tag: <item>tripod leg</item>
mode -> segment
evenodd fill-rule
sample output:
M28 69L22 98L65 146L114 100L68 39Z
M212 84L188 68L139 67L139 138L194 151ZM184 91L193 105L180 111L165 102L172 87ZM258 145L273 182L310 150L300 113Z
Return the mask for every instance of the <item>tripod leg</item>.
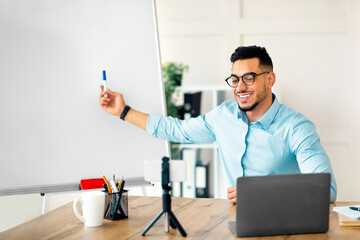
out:
M170 220L170 224L171 228L175 229L176 227L173 222L173 221Z
M187 235L185 231L182 227L180 223L178 221L174 214L173 215L172 211L169 211L170 219L179 231L183 237L186 237Z
M164 223L165 228L165 232L168 233L170 232L169 227L169 223L171 222L170 219L168 212L166 212L164 213L165 221L165 225Z
M161 216L164 212L163 210L157 215L159 216L156 216L152 222L145 228L141 234L143 235L141 236L145 236L146 232L150 229Z

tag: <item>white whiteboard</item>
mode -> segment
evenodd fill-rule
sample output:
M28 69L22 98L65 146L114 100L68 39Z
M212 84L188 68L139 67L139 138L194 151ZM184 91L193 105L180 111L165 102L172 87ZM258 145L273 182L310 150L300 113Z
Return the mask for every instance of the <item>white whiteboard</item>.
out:
M158 114L165 114L165 106L154 0L0 0L0 143L0 190L44 185L55 186L59 184L79 183L81 179L101 177L100 172L104 172L109 177L115 174L119 177L136 178L144 176L143 161L149 159L159 159L168 154L168 145L167 141L151 138L146 132L103 111L98 102L103 69L107 71L108 87L114 91L123 93L127 104L138 110Z

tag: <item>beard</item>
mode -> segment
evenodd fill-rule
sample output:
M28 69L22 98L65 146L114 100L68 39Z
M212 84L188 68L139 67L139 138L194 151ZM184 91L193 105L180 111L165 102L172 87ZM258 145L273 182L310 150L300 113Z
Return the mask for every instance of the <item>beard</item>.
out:
M241 107L239 103L238 104L241 111L245 112L254 110L266 97L267 95L267 90L265 84L263 90L263 91L259 93L259 94L256 100L252 105L245 107Z
M255 102L255 103L250 106L246 107L242 107L239 105L240 110L244 112L251 111L257 107L260 102L258 101Z

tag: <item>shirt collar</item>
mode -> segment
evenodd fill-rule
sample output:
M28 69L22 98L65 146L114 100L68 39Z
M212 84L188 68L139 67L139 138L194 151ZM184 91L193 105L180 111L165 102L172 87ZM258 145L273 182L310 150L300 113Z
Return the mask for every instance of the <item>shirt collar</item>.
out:
M273 103L272 104L268 110L258 121L263 127L264 129L268 129L273 121L277 113L280 106L280 104L275 94L272 94L273 99ZM245 112L241 111L239 107L238 110L238 118L240 118L244 121L247 121L247 118Z
M245 112L244 112L241 110L240 109L239 104L237 110L238 108L238 112L237 116L239 120L240 118L244 120L248 120L247 119Z
M279 109L280 105L280 104L275 94L272 94L273 99L274 99L272 104L271 106L266 113L262 116L258 122L266 129L268 129L273 121Z

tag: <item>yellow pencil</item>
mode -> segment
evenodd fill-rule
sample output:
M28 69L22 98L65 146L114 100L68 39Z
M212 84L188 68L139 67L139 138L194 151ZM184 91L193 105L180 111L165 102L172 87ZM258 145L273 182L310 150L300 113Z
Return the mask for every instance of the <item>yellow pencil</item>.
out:
M120 188L120 186L123 180L123 175L118 184L118 191Z

